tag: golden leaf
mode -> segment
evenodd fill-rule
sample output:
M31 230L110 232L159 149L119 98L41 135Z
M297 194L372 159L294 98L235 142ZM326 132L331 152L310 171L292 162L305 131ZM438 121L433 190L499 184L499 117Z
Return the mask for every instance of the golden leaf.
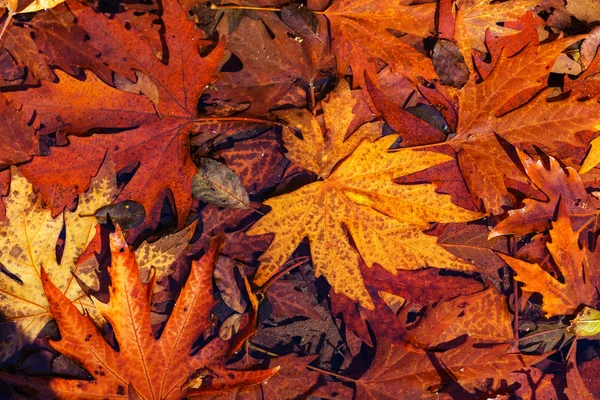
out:
M446 251L436 244L436 238L423 233L430 222L454 222L478 219L482 214L464 209L451 203L449 196L437 194L432 184L402 185L394 183L393 178L423 170L451 159L443 154L406 149L393 153L387 151L398 135L390 135L371 143L364 141L327 179L310 184L291 193L279 196L264 202L273 209L249 230L250 235L274 233L275 237L270 246L260 259L261 265L254 280L261 286L281 267L304 238L309 238L316 276L324 275L336 292L340 292L368 308L373 308L373 303L363 284L358 262L359 253L368 266L377 263L394 274L398 269L417 269L430 266L455 270L473 270L472 265ZM350 233L358 251L349 242L345 229Z

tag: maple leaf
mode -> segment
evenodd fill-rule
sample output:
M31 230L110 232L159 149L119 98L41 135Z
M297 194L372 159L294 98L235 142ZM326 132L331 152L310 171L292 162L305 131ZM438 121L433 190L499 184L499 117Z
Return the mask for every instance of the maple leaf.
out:
M381 123L375 122L363 124L353 132L348 132L355 116L353 111L358 101L353 97L348 84L345 80L341 80L329 97L328 101L322 102L324 124L328 134L324 134L317 118L305 109L274 112L289 125L284 128L282 135L287 148L286 158L324 178L328 177L338 162L352 153L363 140L372 141L381 136ZM303 139L296 137L290 126L302 133Z
M455 38L458 46L465 57L468 65L472 66L471 57L471 49L475 49L486 52L485 40L487 31L496 37L509 35L517 31L497 24L499 22L504 22L516 20L529 10L534 8L540 1L538 0L514 0L499 3L486 0L458 0L457 5L458 9L456 17L456 29Z
M75 76L79 74L85 69L91 69L105 82L112 83L111 69L121 74L131 73L129 69L115 60L110 60L102 57L98 49L94 47L94 40L86 36L86 32L76 24L76 19L64 3L54 7L53 12L38 12L24 23L15 18L11 27L5 34L3 41L3 51L12 56L15 64L24 67L36 78L53 81L57 78L49 65L56 66L70 74ZM106 65L110 62L110 68Z
M459 93L459 122L456 136L448 142L456 149L461 170L474 197L483 202L487 211L496 214L503 214L503 206L512 206L512 201L504 184L505 178L523 181L524 177L514 165L500 143L493 138L494 132L516 147L524 147L535 142L544 152L551 153L564 144L585 148L588 144L580 140L576 133L583 130L593 130L600 122L600 105L597 101L580 102L572 96L560 101L548 101L543 88L553 62L563 49L581 38L572 37L538 46L528 46L513 57L500 57L492 73L480 84L471 79Z
M333 50L336 56L338 73L342 76L346 74L348 66L352 68L353 84L366 90L364 76L366 71L371 77L376 75L376 58L382 59L395 71L414 81L419 77L429 80L437 78L430 60L410 45L406 38L397 38L390 31L402 32L424 38L432 35L435 7L432 3L427 4L409 5L408 1L391 2L386 0L334 0L323 13L328 19L330 23Z
M254 280L261 286L281 267L304 238L309 237L316 276L324 275L336 292L340 292L368 308L374 307L362 281L358 260L359 253L369 267L376 262L392 273L400 269L417 269L429 266L459 270L472 270L471 265L438 247L435 238L422 233L430 221L448 222L478 219L482 215L453 205L447 196L435 194L433 185L396 185L392 178L420 171L452 158L443 154L405 150L395 153L386 152L398 136L386 136L371 144L366 140L353 140L351 136L343 142L352 104L347 104L337 108L335 121L325 105L324 117L331 135L326 142L313 116L300 111L305 119L298 119L304 140L297 139L290 131L284 131L284 140L289 150L288 157L300 165L327 178L265 202L272 210L248 231L249 235L275 233L275 237L267 251L260 257L261 265ZM354 132L368 138L363 132L380 127L379 123L367 123ZM331 168L357 145L357 149L330 174ZM352 248L344 232L344 225L348 230L358 250Z
M160 338L156 339L153 335L150 320L150 286L143 284L140 278L134 252L129 249L119 227L110 237L112 263L109 272L111 280L110 299L106 304L95 301L96 306L113 327L120 351L115 351L102 336L91 318L84 316L72 302L51 281L43 268L41 278L52 314L56 320L61 334L61 340L50 342L53 348L80 364L95 378L91 381L59 378L43 379L39 378L29 379L4 373L0 375L5 381L27 388L38 396L56 395L62 398L117 397L132 397L132 389L141 399L162 398L184 398L188 389L184 386L191 374L201 369L210 368L212 364L219 365L218 361L228 350L228 344L217 337L210 341L194 356L190 355L193 344L199 335L212 325L209 316L215 302L212 295L212 274L220 243L216 241L207 254L199 262L193 262L191 272ZM277 372L278 368L254 372L215 369L230 376L215 376L215 387L224 380L234 387L241 382L247 385L262 383ZM203 389L190 390L197 393Z
M534 199L523 199L524 208L508 211L508 217L495 226L489 234L489 238L511 234L519 236L534 232L541 232L550 228L559 200L565 207L573 227L578 234L588 228L595 229L598 217L599 211L593 207L593 203L576 171L569 167L562 168L557 160L553 157L548 157L548 169L540 159L536 161L519 150L518 156L529 178L547 197L546 202Z
M556 315L571 314L582 304L594 304L597 299L596 281L597 277L594 271L590 267L586 248L580 248L577 234L573 230L564 204L560 201L557 221L553 223L550 232L551 242L545 244L557 266L564 283L548 273L537 264L533 264L525 261L502 254L498 254L517 274L513 279L524 283L524 290L542 294L543 298L542 310L550 317Z
M512 371L519 370L540 361L546 356L526 356L519 354L507 354L508 346L505 341L512 340L511 316L506 307L504 298L492 288L479 293L459 297L427 311L425 316L418 326L409 331L411 340L426 348L441 342L448 342L462 335L468 335L469 339L463 344L446 351L421 353L408 350L403 346L384 340L378 344L377 353L368 371L356 381L357 387L357 398L370 399L418 398L431 396L430 389L455 381L468 391L476 388L487 378L507 379Z
M34 340L47 322L52 319L40 279L40 269L42 265L48 270L49 279L73 302L86 310L95 318L99 318L94 305L81 289L75 277L94 290L100 289L97 271L98 263L95 257L79 260L85 249L95 241L98 221L91 216L95 210L112 202L118 195L115 173L109 156L87 191L79 197L79 206L73 211L67 211L53 219L50 212L42 207L41 198L33 193L32 186L14 166L11 170L10 194L3 200L6 207L6 218L0 225L0 249L0 260L9 274L0 274L0 307L7 321L3 323L4 338L0 344L0 357L6 359L25 344ZM165 237L151 244L144 242L136 252L142 278L147 279L151 267L155 268L155 275L158 281L171 273L169 268L191 239L193 225L170 237ZM56 244L64 224L66 233L64 248L59 263L56 253Z
M34 340L47 322L52 319L40 278L40 266L45 265L49 272L49 277L66 296L83 307L94 307L71 274L77 271L75 262L95 234L95 228L98 223L95 218L79 217L79 214L87 215L92 214L97 208L111 203L118 194L114 172L108 162L93 181L87 192L81 195L78 208L72 212L66 210L64 218L67 233L64 250L59 264L56 254L56 244L63 227L63 214L54 220L50 212L42 207L40 198L33 193L32 186L21 174L16 167L11 167L11 181L9 194L4 200L6 211L6 218L0 225L0 261L9 273L0 275L0 306L7 321L2 326L4 333L0 348L0 358L6 359L25 344Z
M306 99L314 95L315 87L332 78L332 73L335 69L335 60L328 45L327 28L323 23L316 34L299 36L291 34L289 27L271 12L257 12L260 18L243 18L234 32L227 35L227 50L241 62L242 68L238 71L225 68L230 66L226 63L213 89L206 90L211 97L239 103L250 102L247 113L254 115L263 115L276 106L293 104L299 106L305 105ZM221 21L221 26L234 19L231 11L226 14L230 17Z
M197 101L205 86L214 79L212 75L223 53L224 42L220 42L212 52L203 58L199 53L200 36L176 0L164 0L162 18L166 29L164 54L168 54L168 63L160 61L149 44L139 38L135 23L123 22L117 18L110 19L88 8L78 9L75 13L79 24L94 40L101 53L125 60L138 76L147 75L146 84L157 91L158 97L152 101L144 96L118 90L105 84L93 74L88 72L84 81L78 80L56 70L60 83L54 84L43 82L40 88L6 94L6 98L22 105L26 113L35 117L35 125L41 135L61 130L67 133L80 134L90 130L108 127L128 130L114 134L94 134L88 137L71 137L69 146L52 149L47 157L37 157L22 170L40 191L56 213L80 191L87 187L90 178L97 170L107 148L111 148L116 168L120 169L132 163L140 163L136 174L120 194L120 199L131 199L141 204L149 211L147 222L156 222L160 212L154 208L167 188L172 192L177 211L179 226L183 226L191 205L190 191L192 177L196 171L188 147L188 135L196 121ZM137 76L131 73L125 77L135 82Z

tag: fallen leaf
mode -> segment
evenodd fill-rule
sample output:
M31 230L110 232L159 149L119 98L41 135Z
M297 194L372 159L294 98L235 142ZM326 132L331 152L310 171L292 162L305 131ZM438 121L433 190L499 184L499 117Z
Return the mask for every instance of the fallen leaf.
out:
M324 178L328 177L338 162L351 154L363 140L373 141L381 136L381 122L366 122L353 132L347 132L355 117L354 110L357 103L351 92L348 83L342 79L327 101L322 102L325 129L321 128L318 119L305 109L274 112L289 125L284 129L282 134L287 151L286 156L290 161L311 171ZM294 134L294 130L300 131L302 135L302 140Z
M43 209L40 197L34 194L31 184L24 178L16 167L11 167L11 181L9 194L4 200L6 211L6 218L0 225L0 248L0 261L10 274L0 274L0 286L1 290L0 303L6 322L2 322L3 339L0 345L0 356L4 361L24 345L33 341L52 316L40 279L40 269L42 265L48 270L48 276L65 296L70 299L81 308L94 309L93 305L82 290L74 277L78 270L76 263L78 258L95 235L97 222L93 217L80 217L79 214L88 215L100 207L111 203L118 194L113 166L109 159L94 179L88 191L80 196L79 207L72 212L68 211L53 220L49 210ZM64 224L66 228L66 240L60 263L56 254L56 244Z
M467 65L472 65L471 61L471 49L486 50L485 43L486 31L489 29L494 36L502 36L509 35L516 32L511 29L496 23L501 22L513 21L538 4L540 0L521 0L498 3L485 0L459 0L457 3L458 9L456 19L456 26L455 39L462 53L467 60Z
M198 170L192 179L192 195L196 198L206 203L214 204L221 207L245 208L249 208L249 197L238 175L237 175L224 164L208 158L201 158Z
M43 82L40 88L6 94L10 100L23 105L24 113L35 117L33 124L41 135L61 130L66 133L79 134L95 128L107 127L129 129L119 133L107 134L96 134L86 137L71 137L69 147L53 148L48 156L38 157L22 170L40 191L55 213L71 198L70 191L76 194L87 187L90 178L99 166L107 148L111 149L117 171L135 161L140 163L137 172L121 193L120 200L133 200L143 205L148 212L147 224L158 222L159 216L155 206L164 196L166 189L170 189L176 206L179 226L183 226L191 205L191 180L196 170L187 147L189 133L196 121L197 100L207 84L213 80L212 74L221 57L224 45L223 41L203 59L199 54L196 46L189 43L199 43L199 35L177 2L173 0L166 0L163 5L162 19L166 27L166 50L178 57L170 57L167 65L157 58L150 44L141 40L133 24L125 23L116 18L110 19L86 7L77 14L79 25L97 39L96 44L100 51L127 60L131 67L150 77L152 82L159 90L160 102L157 108L147 97L118 90L105 84L93 74L88 72L84 81L78 80L58 70L59 84ZM57 187L66 195L65 200L54 194ZM135 79L135 75L131 74L126 78Z
M358 258L359 253L369 267L377 263L392 273L401 269L417 269L429 266L467 271L472 269L471 265L452 255L436 245L434 238L422 233L430 221L446 222L478 219L481 214L463 209L452 204L446 196L436 194L432 185L396 185L393 178L422 170L451 159L443 154L405 149L394 154L386 151L398 137L391 134L372 144L364 140L353 153L327 179L307 185L294 192L271 199L264 203L273 209L248 231L249 235L275 233L275 237L268 250L260 257L261 265L254 279L256 284L262 285L279 270L304 238L309 237L316 276L324 275L335 290L371 309L373 305L361 279ZM312 150L312 143L323 144L321 133L315 135L316 127L303 128L304 142L289 133L287 139L293 138L293 149L303 146L307 152L291 155L300 165L326 176L331 167L330 152L319 153ZM346 226L358 250L352 248L346 238L342 225ZM330 147L335 159L340 159L338 147ZM345 134L344 129L336 128L338 134ZM345 149L350 147L342 142ZM300 226L295 221L303 221ZM323 168L323 159L327 162Z
M565 207L561 201L559 205L558 218L552 225L550 232L551 242L547 243L548 249L558 267L564 283L543 270L538 264L533 264L502 254L498 254L517 274L513 279L524 283L524 290L531 292L537 292L543 295L543 301L542 310L550 317L555 315L572 314L582 304L593 304L597 299L596 281L595 274L589 267L586 247L580 248L578 236L573 230Z
M372 77L376 75L376 57L389 64L394 72L398 72L415 82L421 77L427 80L435 79L436 75L430 60L409 43L406 37L398 38L392 32L403 32L415 37L424 38L432 35L435 7L434 3L412 5L407 1L390 2L385 0L334 0L323 13L330 23L333 50L336 56L338 74L344 77L349 66L352 70L354 88L358 86L366 90L364 78L365 72Z
M600 311L594 309L589 307L584 307L572 321L568 329L572 333L577 337L582 338L586 338L598 335L600 332Z
M505 178L523 181L524 177L514 165L499 141L494 139L494 133L517 147L535 143L546 153L551 153L563 144L584 147L588 144L579 140L576 133L583 130L592 129L600 122L595 117L600 109L600 104L594 101L580 103L573 97L551 102L547 100L545 91L531 97L540 91L558 54L581 37L571 37L538 46L530 45L513 57L500 57L492 73L480 84L471 79L459 93L459 123L456 136L448 142L457 150L460 168L475 199L484 203L486 210L494 214L503 214L503 207L512 207L512 201L504 185Z
M61 340L51 342L52 347L79 363L95 378L91 381L57 378L30 378L2 373L0 377L5 381L28 390L38 397L54 396L75 398L102 397L111 396L128 397L127 388L134 388L140 398L184 398L189 390L185 385L192 373L218 363L220 357L227 352L228 344L217 338L211 340L192 357L190 353L197 336L211 326L209 315L214 304L211 277L219 246L218 240L200 261L194 263L191 272L160 338L156 339L153 335L150 323L150 288L140 280L134 254L128 247L118 226L111 238L112 265L109 270L111 278L110 299L106 304L95 301L96 306L113 327L120 351L115 351L104 339L91 319L83 315L77 308L50 280L43 268L41 275L44 290L49 300L51 312L55 318L61 333ZM276 373L278 368L253 372L225 370L230 376L221 378L233 388L240 384L245 385L260 384ZM215 382L220 378L216 367L208 375L215 374ZM204 389L192 389L189 393L200 392Z
M517 153L527 175L534 185L547 196L547 200L527 199L523 200L524 207L516 210L509 210L507 218L494 227L488 237L492 238L502 235L513 234L519 236L534 232L540 232L549 229L559 201L564 205L572 225L577 233L589 228L594 229L599 212L595 208L579 176L575 170L568 167L562 168L554 157L548 157L547 168L541 160L536 160L519 151Z
M146 215L145 209L140 204L130 200L126 200L124 201L115 203L101 207L97 210L95 212L93 216L102 224L106 224L109 218L114 224L118 224L121 228L125 230L133 228L144 222Z

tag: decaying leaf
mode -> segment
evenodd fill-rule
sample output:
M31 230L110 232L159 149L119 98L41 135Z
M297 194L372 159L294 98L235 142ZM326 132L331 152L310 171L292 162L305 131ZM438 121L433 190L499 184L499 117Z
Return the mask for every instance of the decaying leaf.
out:
M589 307L584 307L578 314L574 320L572 320L568 330L577 337L582 338L597 336L600 332L600 311Z
M208 158L201 158L198 170L192 179L192 193L194 197L204 202L216 205L222 207L245 208L249 208L249 197L239 177L230 169L224 164Z
M230 389L240 385L260 384L277 372L278 368L255 371L225 370L220 364L228 349L227 343L217 338L212 339L193 356L190 355L195 340L200 334L211 326L209 316L214 303L212 292L212 274L219 247L218 240L200 261L193 263L191 274L182 291L164 330L158 339L153 336L150 320L150 286L143 284L140 279L134 253L128 247L119 228L110 237L112 264L109 270L111 279L110 300L105 304L95 300L96 306L113 327L120 351L115 351L104 339L91 319L83 315L77 308L51 281L44 268L41 272L41 280L50 305L50 310L57 322L61 335L61 340L51 342L52 347L77 362L89 372L94 379L90 381L59 378L29 378L1 373L0 378L24 389L39 397L57 396L63 398L115 397L126 398L131 395L128 389L134 388L139 399L168 398L182 399L187 395L218 388L226 381ZM200 370L215 379L209 387L190 390L185 385L191 374Z
M94 213L94 217L96 217L100 223L106 224L109 218L114 224L118 224L121 228L125 230L133 228L144 222L146 215L144 207L139 203L129 200L115 203L101 207Z

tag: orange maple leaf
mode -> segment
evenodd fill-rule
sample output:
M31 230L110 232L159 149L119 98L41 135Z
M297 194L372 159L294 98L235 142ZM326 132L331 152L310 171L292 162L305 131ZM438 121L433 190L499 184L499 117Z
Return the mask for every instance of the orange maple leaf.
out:
M369 0L334 0L328 9L323 12L331 23L332 47L336 56L338 73L343 76L347 73L348 65L352 68L353 84L366 90L364 78L365 71L371 76L376 76L376 58L383 59L395 72L399 72L415 82L419 76L429 80L438 78L430 60L412 46L406 37L398 38L390 31L402 32L422 38L432 35L435 9L435 3L412 5L407 1Z
M558 101L547 101L546 81L556 57L568 46L583 37L573 37L542 45L528 46L514 57L501 56L491 74L480 84L471 79L458 95L459 105L459 122L456 136L448 142L457 150L460 168L473 195L482 202L488 212L501 215L504 211L503 206L512 206L512 200L504 184L505 177L525 182L523 174L518 170L494 135L496 133L515 146L524 148L533 143L548 153L553 153L562 143L585 148L588 144L580 140L576 134L583 130L594 130L600 123L600 104L596 101L579 102L574 96Z
M143 399L178 399L195 393L208 392L245 385L260 384L276 373L278 368L256 371L226 370L223 365L229 350L228 344L217 337L211 340L194 355L190 355L196 338L212 325L209 316L215 301L212 294L212 275L220 244L216 240L205 256L198 262L193 262L190 275L180 295L160 338L156 339L151 328L150 313L150 299L153 284L143 284L140 278L134 252L129 249L119 227L110 237L112 265L109 269L111 281L109 302L105 304L95 300L96 306L113 328L120 351L116 351L107 342L89 316L82 315L76 307L50 280L46 272L42 269L42 281L51 311L58 325L62 340L49 342L53 348L77 362L93 376L93 381L59 378L28 378L0 372L0 378L7 382L21 387L39 398L83 399L93 397L126 397L135 395ZM198 389L187 389L186 382L197 371L211 383Z
M515 280L524 283L524 290L542 294L543 298L542 310L546 312L549 317L556 315L571 314L582 304L593 305L598 298L596 286L596 274L589 264L587 249L580 247L578 239L579 235L573 231L566 207L562 201L558 204L558 219L553 223L550 232L551 241L546 245L562 276L564 283L544 270L540 265L531 263L499 253L498 254L516 273Z

